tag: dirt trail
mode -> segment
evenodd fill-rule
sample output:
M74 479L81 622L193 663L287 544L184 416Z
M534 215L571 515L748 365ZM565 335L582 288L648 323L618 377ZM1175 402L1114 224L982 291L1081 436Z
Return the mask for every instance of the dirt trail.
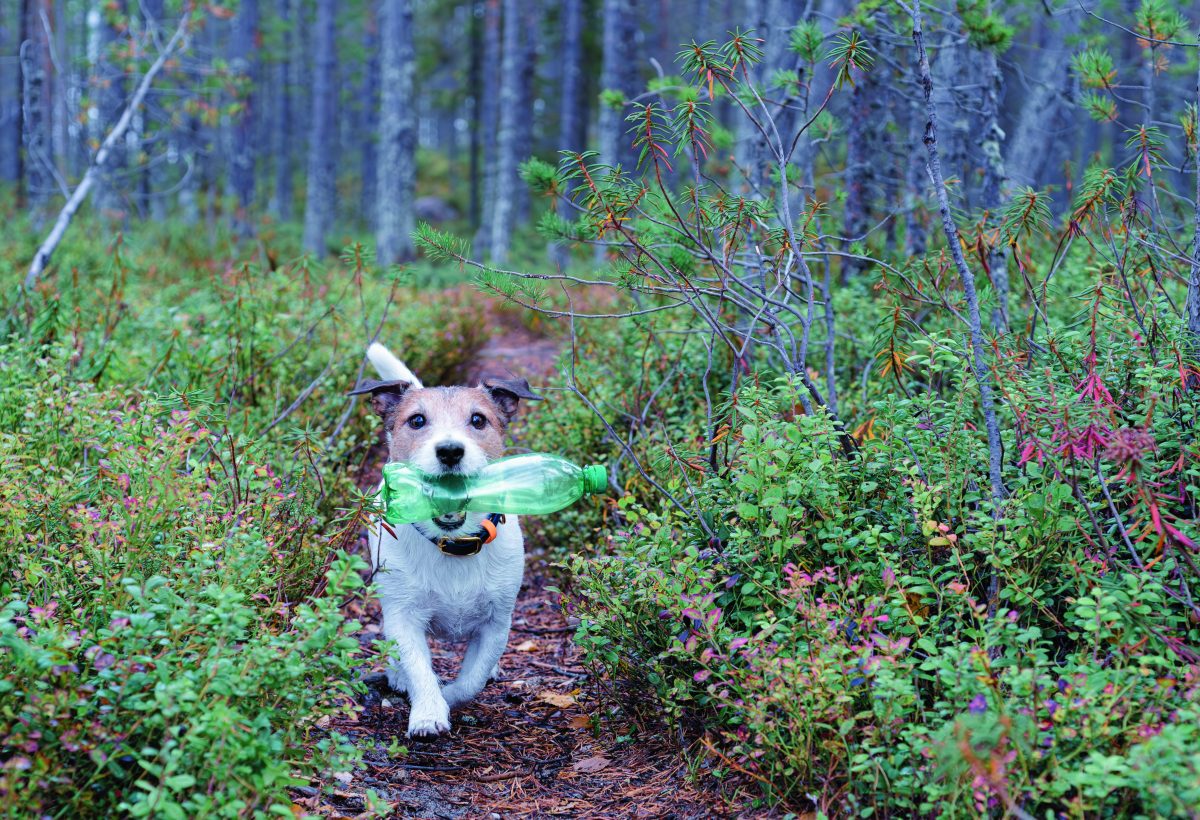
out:
M432 740L408 740L404 734L409 707L405 696L392 693L380 678L384 663L370 646L379 633L378 604L350 612L365 624L360 636L364 655L363 674L372 682L356 719L336 721L328 727L352 738L363 752L364 768L331 783L333 795L322 794L315 786L295 790L295 802L305 811L329 817L355 817L365 812L367 791L372 790L391 806L392 816L426 818L621 817L706 818L731 815L717 791L699 786L688 777L687 762L675 743L652 731L629 740L630 725L606 720L588 671L582 667L556 595L545 588L551 583L539 558L531 555L514 616L514 629L501 664L502 678L489 684L477 700L453 715L451 734ZM559 345L500 315L492 314L499 331L479 353L473 375L506 370L539 384L553 369ZM436 671L444 678L456 671L463 647L435 641L433 653Z

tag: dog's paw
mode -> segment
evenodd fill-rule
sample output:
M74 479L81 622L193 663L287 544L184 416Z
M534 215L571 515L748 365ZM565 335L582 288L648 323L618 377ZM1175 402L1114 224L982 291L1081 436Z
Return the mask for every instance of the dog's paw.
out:
M410 714L407 731L408 737L434 737L450 730L449 705L443 700L434 704L423 704L419 706L414 705Z
M487 681L491 682L500 680L502 676L502 671L498 662L493 667L488 676Z

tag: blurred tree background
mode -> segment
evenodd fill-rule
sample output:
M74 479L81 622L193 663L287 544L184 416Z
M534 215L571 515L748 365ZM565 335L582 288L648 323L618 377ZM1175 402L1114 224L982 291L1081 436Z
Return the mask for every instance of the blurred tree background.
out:
M304 247L321 253L353 235L375 234L385 261L412 258L411 227L420 219L474 232L478 254L502 262L512 239L542 207L518 178L518 165L532 155L556 163L559 151L595 148L605 162L632 168L637 160L626 117L636 105L677 84L675 54L686 45L748 30L768 44L757 77L790 121L811 89L825 89L831 68L822 60L809 67L788 37L829 42L837 31L857 30L866 38L877 62L849 92L834 96L794 158L815 176L795 185L798 195L817 195L838 221L841 250L874 245L919 254L926 246L931 201L921 137L925 121L907 33L886 25L890 4L787 0L604 0L451 2L447 0L248 0L199 6L168 0L6 0L0 16L0 178L35 214L52 215L81 178L101 141L116 123L140 78L184 13L188 16L186 43L169 61L106 163L90 206L115 228L170 216L196 226L226 222L244 237L265 221L302 220ZM960 211L997 207L1017 185L1049 189L1060 211L1091 161L1112 164L1130 129L1178 130L1183 101L1194 97L1194 55L1168 41L1191 38L1196 24L1169 2L990 2L965 0L927 11L926 20L946 176ZM764 146L728 99L718 96L709 173L743 194L763 183ZM1170 185L1187 191L1186 143L1169 139L1162 147ZM870 263L846 258L840 275L850 276Z

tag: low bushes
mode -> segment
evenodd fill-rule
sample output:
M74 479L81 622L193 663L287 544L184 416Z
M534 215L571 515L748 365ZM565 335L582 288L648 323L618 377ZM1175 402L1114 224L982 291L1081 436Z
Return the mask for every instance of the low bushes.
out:
M1134 534L1154 533L1144 488L1128 473L1104 487L1067 451L1005 467L1011 493L1000 521L985 512L986 447L973 427L970 400L880 397L873 431L853 457L842 456L838 432L824 415L792 417L796 389L789 380L744 385L726 411L734 430L721 442L717 469L694 467L688 482L707 525L667 504L623 501L627 525L610 535L611 554L569 561L575 580L567 605L581 620L578 638L588 656L678 718L699 716L712 735L722 768L749 773L773 803L817 806L831 815L973 816L1021 810L1036 816L1185 815L1200 795L1200 760L1195 743L1200 712L1200 627L1171 576L1187 559L1181 545L1138 539L1135 556L1100 547L1084 506L1103 504L1106 488ZM1153 404L1141 472L1162 475L1177 457L1174 427L1194 412L1170 387L1171 377L1143 358L1115 358L1147 392L1123 397L1119 414ZM927 377L956 378L952 361L915 356L908 365ZM1115 477L1126 454L1110 446L1100 459Z

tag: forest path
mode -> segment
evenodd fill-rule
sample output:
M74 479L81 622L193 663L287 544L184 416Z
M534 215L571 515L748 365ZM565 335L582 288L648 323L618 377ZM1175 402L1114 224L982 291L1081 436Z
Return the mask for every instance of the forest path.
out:
M363 768L331 781L332 795L311 787L296 789L293 797L301 810L329 817L365 817L370 789L391 807L391 816L429 818L619 817L704 818L728 816L729 812L717 792L700 787L688 777L687 763L677 744L650 732L631 740L627 723L613 724L603 716L596 682L582 665L556 594L546 587L554 582L540 556L530 554L507 651L501 660L502 678L489 684L476 701L453 714L450 734L431 740L406 739L407 698L391 692L379 676L385 665L371 644L379 635L379 604L352 605L350 613L365 624L359 635L364 657L361 673L372 682L354 719L340 719L325 727L351 737L363 753ZM561 343L527 328L505 311L488 310L496 331L478 354L472 374L509 371L539 385L553 370ZM463 646L434 641L434 667L443 678L453 677ZM373 465L361 483L365 488L378 480L378 465Z

